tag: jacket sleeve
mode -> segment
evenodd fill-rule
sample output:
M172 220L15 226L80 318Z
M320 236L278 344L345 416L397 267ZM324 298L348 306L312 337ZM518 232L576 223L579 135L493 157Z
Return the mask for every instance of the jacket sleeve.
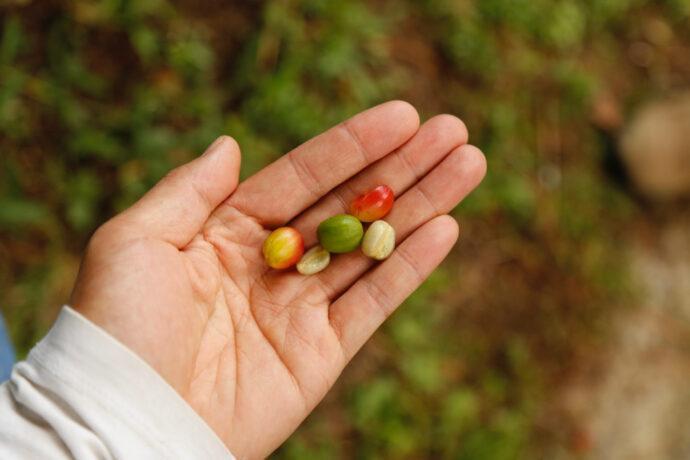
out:
M30 353L26 360L15 365L10 380L0 386L0 459L54 458L101 459L234 459L223 443L187 403L149 365L103 330L70 308L64 307L50 332Z

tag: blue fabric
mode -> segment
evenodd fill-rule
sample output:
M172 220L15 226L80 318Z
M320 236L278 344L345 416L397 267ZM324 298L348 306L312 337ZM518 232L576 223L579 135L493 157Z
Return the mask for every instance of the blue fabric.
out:
M0 315L0 383L8 379L15 360L14 351L8 337L3 319Z

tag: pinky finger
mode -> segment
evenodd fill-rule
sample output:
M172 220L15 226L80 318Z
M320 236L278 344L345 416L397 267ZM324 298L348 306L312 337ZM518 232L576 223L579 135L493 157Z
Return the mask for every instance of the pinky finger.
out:
M346 358L348 362L383 322L431 273L444 259L458 238L458 226L455 220L449 216L443 215L431 220L418 229L401 244L386 261L364 276L331 305L329 314L331 325L339 338Z

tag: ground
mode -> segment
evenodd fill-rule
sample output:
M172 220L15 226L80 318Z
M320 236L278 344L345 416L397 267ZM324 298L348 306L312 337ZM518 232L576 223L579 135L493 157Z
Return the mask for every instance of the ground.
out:
M564 387L560 396L566 411L580 426L580 442L585 458L618 460L677 459L690 457L690 427L687 415L690 411L690 290L690 212L681 210L666 210L667 216L641 223L641 229L627 236L632 272L639 294L635 304L618 312L609 344L601 351L604 356L592 369L574 376Z

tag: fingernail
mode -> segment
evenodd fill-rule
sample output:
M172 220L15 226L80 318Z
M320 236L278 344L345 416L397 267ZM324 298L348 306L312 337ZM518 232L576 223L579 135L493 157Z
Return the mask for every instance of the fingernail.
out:
M225 141L226 137L225 135L221 135L209 146L203 154L202 156L207 156L211 154Z

